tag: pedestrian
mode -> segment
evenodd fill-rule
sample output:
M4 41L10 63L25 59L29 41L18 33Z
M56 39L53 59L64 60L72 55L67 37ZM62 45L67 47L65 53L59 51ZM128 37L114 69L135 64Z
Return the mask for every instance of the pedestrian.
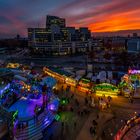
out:
M18 124L18 129L22 128L21 127L21 124L19 122Z
M99 115L98 113L96 118L99 119Z
M63 84L61 88L62 94L64 90Z
M22 122L21 127L22 125L22 129L24 129L24 124Z
M86 97L85 98L85 105L89 104L88 103L88 101Z
M61 139L63 137L64 131L64 122L62 122L61 125Z
M105 133L103 129L102 135L103 139L105 137Z
M80 115L83 116L83 111L82 112L81 110Z
M53 135L52 133L49 137L49 140L53 140Z
M74 124L74 128L76 128L77 124L75 120Z
M26 127L28 127L28 120L26 123Z
M92 134L93 127L90 127L90 134Z
M79 108L79 101L77 99L77 105Z
M133 99L131 97L130 101L133 105Z
M109 103L107 101L106 104L107 108L109 108Z
M74 97L74 93L72 93L71 98L72 100Z
M93 128L93 134L95 137L96 132L95 128Z
M79 107L79 103L78 99L75 99L75 105Z
M89 92L87 90L86 95L88 97Z
M72 108L71 106L70 111L73 112L73 107Z
M90 98L90 102L92 102L92 97L90 95L89 100Z
M93 125L97 126L98 123L94 120L92 122Z

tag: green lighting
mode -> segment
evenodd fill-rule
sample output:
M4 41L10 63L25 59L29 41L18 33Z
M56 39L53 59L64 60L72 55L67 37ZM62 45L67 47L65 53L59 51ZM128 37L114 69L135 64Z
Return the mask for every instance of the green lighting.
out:
M18 114L18 110L15 112L14 112L12 120L12 124L14 125L16 118Z
M81 80L86 82L90 82L90 80L82 78Z
M62 98L60 101L60 104L63 105L67 105L68 104L68 100L66 98Z
M95 87L96 90L102 90L107 91L111 90L115 92L118 92L118 88L115 86L107 83L103 83L101 84L100 84L96 86Z
M56 114L55 116L55 120L59 121L60 119L60 115Z
M15 119L15 118L18 114L18 109L13 115L13 119Z

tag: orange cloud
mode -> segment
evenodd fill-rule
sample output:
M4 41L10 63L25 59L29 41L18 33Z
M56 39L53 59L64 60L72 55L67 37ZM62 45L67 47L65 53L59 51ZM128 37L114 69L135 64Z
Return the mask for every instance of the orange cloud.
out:
M68 5L57 9L54 13L56 13L61 16L66 17L68 25L76 26L77 27L84 26L88 26L91 31L94 32L101 32L112 31L125 30L136 29L140 29L140 11L139 9L140 5L140 1L126 0L116 0L118 1L103 0L99 2L98 0L85 0L87 1L81 0L81 2L81 4L79 0L79 3L74 2ZM84 11L80 11L77 9L82 9L80 8L84 8ZM75 13L75 15L73 11L77 11L76 10L80 12ZM72 15L70 14L71 12L72 14Z
M88 26L91 31L96 32L100 32L113 31L126 30L130 29L128 30L135 29L140 29L140 20L139 13L140 15L140 10L137 11L129 12L128 12L121 14L120 13L115 15L107 15L109 16L105 18L100 21L94 22L96 23L89 24L89 26Z

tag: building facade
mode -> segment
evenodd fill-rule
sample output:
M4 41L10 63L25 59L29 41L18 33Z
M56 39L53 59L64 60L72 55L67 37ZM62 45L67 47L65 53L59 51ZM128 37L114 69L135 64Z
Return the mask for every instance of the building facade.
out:
M85 52L91 49L90 43L89 40L91 40L91 33L88 29L87 27L82 27L78 29L77 29L74 27L66 27L66 24L65 19L54 16L52 16L48 15L46 19L46 27L44 28L28 28L28 46L32 49L34 53L41 53L53 55L63 55L76 53L81 52Z
M138 38L130 38L132 39L128 39L127 44L127 52L130 53L139 53L140 51L140 39Z

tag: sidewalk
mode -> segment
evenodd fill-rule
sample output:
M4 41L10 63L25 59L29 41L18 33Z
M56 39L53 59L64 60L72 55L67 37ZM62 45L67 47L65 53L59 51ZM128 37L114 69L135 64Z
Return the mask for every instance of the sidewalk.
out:
M78 135L76 140L101 140L102 131L103 131L105 123L114 117L113 116L113 115L109 113L101 112L99 114L99 119L97 121L98 125L97 126L97 134L94 136L93 137L90 133L90 128L92 125L92 120L95 119L96 119L96 115L94 113L90 114L90 115L87 120L85 124L81 130L79 134L80 135Z

